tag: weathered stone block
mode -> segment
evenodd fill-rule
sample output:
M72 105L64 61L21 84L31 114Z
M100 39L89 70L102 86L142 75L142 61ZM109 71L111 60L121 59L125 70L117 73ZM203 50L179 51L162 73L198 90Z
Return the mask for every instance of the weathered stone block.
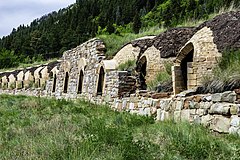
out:
M240 106L236 104L232 104L230 108L230 114L233 115L238 115L238 114L240 110Z
M193 97L193 99L194 101L199 103L200 101L201 103L202 97L203 96L197 95Z
M135 107L134 103L131 102L129 105L129 110L133 110Z
M196 124L201 124L201 117L199 115L195 115L190 117L193 119L190 119L190 122L192 122Z
M229 115L230 113L230 107L233 105L230 103L216 103L212 105L209 111L210 114L214 114Z
M188 80L196 80L197 78L196 74L188 74Z
M210 126L211 123L214 118L213 116L208 114L209 115L203 116L201 118L201 124L202 124L207 127Z
M214 102L221 102L222 96L222 94L220 93L215 93L217 94L213 94L211 97L211 100Z
M137 110L130 110L130 114L139 114L139 111Z
M153 100L152 105L152 107L157 107L159 103L159 100Z
M211 129L220 133L229 133L230 123L230 118L226 118L226 117L220 115L216 115L215 117L214 115L214 118L211 124L210 125L210 129Z
M179 111L183 109L183 104L184 106L183 101L179 100L181 101L176 101L176 110Z
M151 115L154 115L155 116L157 112L157 108L155 107L151 107Z
M189 108L192 109L196 109L200 108L200 104L196 102L192 101L190 101L189 104Z
M181 119L181 111L175 111L174 114L174 121L180 121Z
M190 110L188 109L184 109L186 110L182 110L181 113L181 120L184 121L189 121L190 119Z
M157 120L159 121L163 121L169 119L169 113L163 110L159 109L157 109Z
M149 108L145 108L144 111L144 115L147 116L151 116L151 109L148 107Z
M232 134L238 134L239 127L237 127L231 126L229 129L229 133Z
M187 73L191 73L190 74L194 73L193 68L187 68Z
M204 96L203 99L202 97L203 101L207 101L208 102L212 101L212 96L210 95L206 95L208 96Z
M127 107L127 100L124 99L122 102L122 110L125 110Z
M215 102L228 102L232 103L235 102L237 97L236 98L236 93L231 91L226 91L228 92L221 93L217 93L212 95L212 101Z
M236 98L236 93L231 91L227 91L227 92L222 93L222 99L220 99L224 102L228 102L232 103L235 102L237 97Z
M139 108L139 113L137 114L141 115L145 115L144 108Z
M163 111L161 113L161 121L167 120L170 119L169 112Z
M162 110L169 111L170 109L170 100L160 100L160 106Z
M159 121L160 121L161 117L161 109L157 109L157 113L156 120Z
M196 112L196 114L200 116L207 115L207 109L197 109Z
M190 108L190 104L189 100L186 99L184 102L184 107L182 108L186 109L189 109Z
M194 86L192 87L191 87L192 89L195 85L196 87L197 81L196 79L190 79L189 81L188 79L187 85L190 86ZM189 87L189 89L190 89L190 88Z
M231 121L230 125L236 127L240 127L240 117L236 116L233 116L231 117Z
M200 102L199 105L201 109L210 109L210 107L211 107L213 103L211 102Z

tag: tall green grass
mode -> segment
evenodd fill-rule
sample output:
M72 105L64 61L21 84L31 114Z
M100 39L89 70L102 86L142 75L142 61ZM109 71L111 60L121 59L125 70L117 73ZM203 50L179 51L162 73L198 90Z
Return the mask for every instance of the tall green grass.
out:
M128 60L127 62L123 63L118 66L118 70L123 71L133 71L135 69L136 65L136 60Z
M149 82L148 83L147 85L149 90L156 90L156 87L163 85L167 85L172 84L171 81L171 66L174 64L170 62L164 62L164 66L165 70L160 72L156 74L155 79Z
M147 28L141 30L139 34L129 33L111 34L103 34L96 36L99 38L103 40L106 46L107 50L106 55L108 59L114 58L113 57L121 47L127 43L128 43L138 38L151 35L157 35L166 30L164 28L160 28L156 26L153 27Z
M77 100L75 101L58 100L20 96L14 96L0 95L0 156L2 160L17 159L72 159L82 159L86 160L95 159L124 159L128 160L145 159L149 160L154 159L230 159L238 159L240 155L240 142L239 137L227 135L216 136L212 135L209 131L201 126L184 123L177 124L172 122L155 123L152 117L143 117L126 113L121 113L110 110L108 107L94 105L87 102Z
M203 78L203 84L200 88L199 86L198 92L203 93L211 93L222 92L226 91L233 90L240 87L240 69L239 71L240 63L240 50L235 50L237 51L226 51L222 53L222 57L220 61L213 71L213 75L208 75Z

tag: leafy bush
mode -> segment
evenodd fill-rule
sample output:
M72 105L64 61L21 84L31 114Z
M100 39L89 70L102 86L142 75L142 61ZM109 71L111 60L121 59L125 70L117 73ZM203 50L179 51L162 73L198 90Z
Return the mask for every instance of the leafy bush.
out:
M5 50L7 49L2 49L0 52L0 69L5 68L15 67L19 65L18 57L16 55L15 56L13 51Z

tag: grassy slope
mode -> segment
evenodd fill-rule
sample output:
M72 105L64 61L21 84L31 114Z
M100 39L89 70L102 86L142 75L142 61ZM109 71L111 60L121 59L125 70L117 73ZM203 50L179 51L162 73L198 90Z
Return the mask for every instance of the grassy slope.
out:
M172 122L155 123L151 117L142 117L125 113L114 112L106 107L93 105L86 102L76 101L75 102L62 100L45 99L21 96L12 96L0 95L0 155L1 159L96 159L191 159L230 159L238 159L240 155L240 141L238 137L228 135L214 136L201 126L195 125L190 126L186 123L176 124Z

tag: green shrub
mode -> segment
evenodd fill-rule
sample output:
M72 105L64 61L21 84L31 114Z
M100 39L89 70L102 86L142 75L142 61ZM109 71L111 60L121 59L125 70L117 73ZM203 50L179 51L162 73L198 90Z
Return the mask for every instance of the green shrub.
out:
M100 34L96 36L101 39L102 39L106 46L107 50L106 55L108 59L111 59L118 51L124 45L138 38L150 35L157 35L166 30L164 28L160 28L156 26L145 28L141 30L139 34L130 33L130 30L131 24L128 25L127 24L125 29L124 30L122 26L119 30L123 31L123 32L115 34Z
M128 60L127 62L123 63L118 66L118 70L123 71L130 71L128 70L133 71L135 69L136 65L136 60Z
M147 85L149 90L155 90L158 85L162 85L164 84L168 85L169 83L170 81L171 83L171 66L174 64L171 62L164 62L164 65L165 71L162 71L157 74L154 80L150 81Z
M230 90L233 90L240 87L240 69L239 71L240 63L240 50L235 50L237 51L224 51L226 52L222 53L222 57L219 62L217 67L215 68L213 72L213 76L209 75L207 75L204 77L203 78L203 85L199 87L197 92L200 93L211 93L222 92Z

